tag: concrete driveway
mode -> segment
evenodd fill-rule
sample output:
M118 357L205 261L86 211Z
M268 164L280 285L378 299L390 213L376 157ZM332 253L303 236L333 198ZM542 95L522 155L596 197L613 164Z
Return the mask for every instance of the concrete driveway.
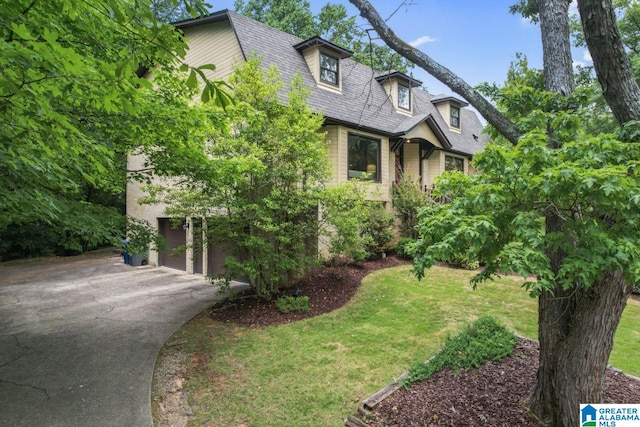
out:
M160 348L176 329L220 297L203 277L189 275L169 269L146 266L134 267L122 264L122 258L111 253L98 256L78 257L70 259L0 265L0 426L152 426L150 395L153 369Z

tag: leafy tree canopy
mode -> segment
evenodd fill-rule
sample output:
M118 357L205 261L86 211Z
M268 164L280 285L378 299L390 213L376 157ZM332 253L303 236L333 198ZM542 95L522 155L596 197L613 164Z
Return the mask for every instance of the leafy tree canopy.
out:
M93 244L104 241L118 231L117 218L122 212L109 207L123 203L125 153L138 142L133 137L141 137L143 128L147 133L143 139L153 139L156 131L167 132L168 123L160 121L154 113L163 109L143 98L141 88L151 89L149 81L140 77L144 68L178 67L186 49L185 42L172 26L157 19L149 3L129 0L104 0L93 2L81 2L66 0L38 1L17 0L3 5L0 14L0 119L0 230L30 224L43 224L59 230L57 240L63 243L68 236L82 236ZM182 1L183 9L192 14L206 13L201 0ZM80 250L84 243L70 241L62 246ZM214 93L218 87L208 82L209 92ZM164 1L164 5L177 5L178 1Z

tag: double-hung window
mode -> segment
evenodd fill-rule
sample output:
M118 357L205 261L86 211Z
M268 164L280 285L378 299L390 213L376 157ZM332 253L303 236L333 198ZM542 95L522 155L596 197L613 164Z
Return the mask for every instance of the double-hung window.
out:
M460 108L456 106L451 106L450 111L450 124L451 126L456 128L460 128Z
M380 169L381 163L381 140L353 134L349 134L348 139L348 175L349 179L358 179L376 181L380 181L381 173Z
M338 86L339 84L339 59L323 52L320 52L320 80L323 82Z
M407 86L398 83L398 107L407 110L411 110L410 88Z

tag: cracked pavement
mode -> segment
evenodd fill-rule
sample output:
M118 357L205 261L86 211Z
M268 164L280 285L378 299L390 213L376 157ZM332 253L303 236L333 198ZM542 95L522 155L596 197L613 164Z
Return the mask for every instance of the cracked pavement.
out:
M218 299L217 288L209 284L203 277L161 267L132 267L122 263L122 258L110 252L96 255L38 261L0 264L0 403L0 426L153 426L150 397L153 369L160 348L176 329ZM233 291L241 289L243 285L235 284Z

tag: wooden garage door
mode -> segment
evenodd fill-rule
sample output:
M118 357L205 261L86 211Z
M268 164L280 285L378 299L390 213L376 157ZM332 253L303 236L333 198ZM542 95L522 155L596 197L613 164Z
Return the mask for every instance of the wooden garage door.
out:
M167 243L167 249L159 253L159 265L184 271L186 271L186 251L181 251L177 256L172 254L173 249L186 245L186 233L179 225L177 229L172 228L171 220L168 218L158 218L159 232L166 241Z

